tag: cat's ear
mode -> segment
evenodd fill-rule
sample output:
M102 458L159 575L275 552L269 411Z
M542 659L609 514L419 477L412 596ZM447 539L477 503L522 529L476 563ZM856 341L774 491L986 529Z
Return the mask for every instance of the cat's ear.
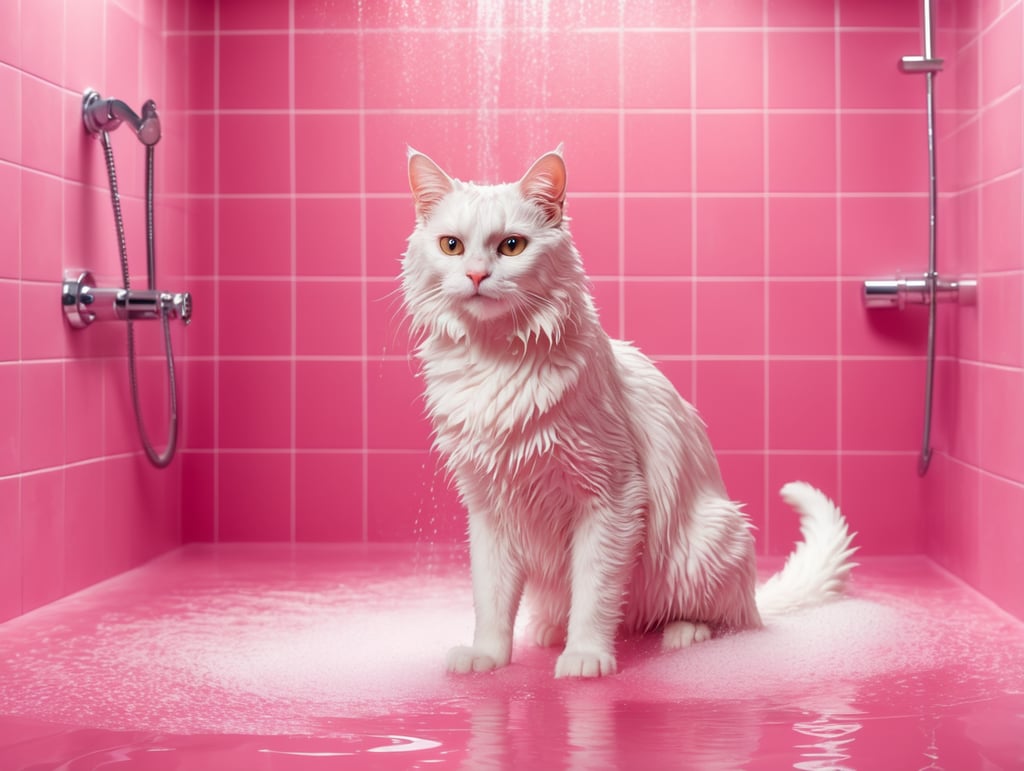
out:
M414 196L417 217L424 221L438 202L453 190L453 182L438 165L425 155L416 151L410 147L408 151L408 170L410 187Z
M566 168L561 153L562 148L560 144L557 150L546 154L536 161L519 183L520 190L524 196L536 202L544 209L551 224L558 224L562 218L566 187Z

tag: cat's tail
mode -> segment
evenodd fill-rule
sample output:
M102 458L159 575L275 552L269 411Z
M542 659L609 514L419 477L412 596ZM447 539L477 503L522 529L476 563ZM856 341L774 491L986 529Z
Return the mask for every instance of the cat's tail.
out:
M796 509L801 519L800 528L804 540L797 543L782 569L757 589L756 604L763 619L825 602L842 594L851 570L857 564L849 560L858 547L850 546L855 533L849 533L847 522L833 502L819 490L804 482L790 482L781 489L781 497Z

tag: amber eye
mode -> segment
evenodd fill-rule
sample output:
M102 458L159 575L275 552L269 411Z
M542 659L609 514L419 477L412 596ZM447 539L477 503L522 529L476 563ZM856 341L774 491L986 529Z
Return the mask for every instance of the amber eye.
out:
M514 235L508 237L501 242L498 249L499 253L506 256L517 256L523 252L527 244L527 240L521 236Z
M461 255L464 251L464 246L460 239L450 236L442 236L439 240L440 249L446 254L454 256Z

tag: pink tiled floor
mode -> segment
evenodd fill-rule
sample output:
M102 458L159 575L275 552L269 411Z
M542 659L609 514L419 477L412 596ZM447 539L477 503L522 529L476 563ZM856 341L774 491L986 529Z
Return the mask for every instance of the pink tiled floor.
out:
M721 638L685 651L662 656L651 639L620 643L620 675L597 682L553 681L555 652L518 644L512 667L472 679L445 676L441 664L447 646L468 640L472 624L467 572L459 556L429 547L202 546L185 547L143 567L0 626L0 768L303 769L334 768L700 768L1007 769L1024 767L1024 627L923 558L866 558L858 569L850 598L782 620L762 631Z

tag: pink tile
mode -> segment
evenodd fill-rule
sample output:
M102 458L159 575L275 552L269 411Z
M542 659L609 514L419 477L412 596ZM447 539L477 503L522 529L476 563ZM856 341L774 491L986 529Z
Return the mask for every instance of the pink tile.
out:
M979 308L981 327L981 357L984 362L1020 368L1024 366L1024 272L982 276L978 292L986 301Z
M632 192L685 192L692 190L691 171L691 119L689 115L666 114L626 115L624 140L625 164L625 190ZM671 141L661 142L654 139L669 137Z
M926 480L916 475L917 457L915 453L895 455L844 455L841 460L842 498L840 505L852 531L857 532L856 540L861 550L858 555L917 554L924 550L927 513L924 508Z
M574 242L581 256L585 269L590 276L619 274L619 200L610 197L574 197L569 201L567 210L571 219L571 228ZM631 255L642 265L654 256L646 250L638 250L627 242L625 253L626 272L632 274ZM648 228L656 228L662 224L652 219L634 223L633 234L639 236ZM627 198L624 204L625 228L630 229L630 208L633 200ZM670 207L673 213L688 219L688 211L685 215L675 207Z
M1024 614L1024 599L1020 590L1024 577L1024 568L1019 556L1024 548L1024 485L1012 482L987 475L982 475L981 484L982 508L985 518L985 526L980 529L980 553L984 555L979 566L979 588L996 603L1019 618Z
M5 3L0 6L0 62L4 62L16 68L21 66L21 16L20 3Z
M761 27L764 22L762 4L745 2L741 0L724 0L711 4L694 3L694 26L703 27L731 26L752 27Z
M216 536L215 515L215 478L214 465L216 461L214 454L202 454L183 452L180 457L182 468L182 511L181 522L183 543L214 541Z
M295 5L295 26L297 30L306 29L359 29L361 21L366 26L372 26L377 14L383 12L385 20L388 11L392 9L391 5L371 6L363 6L348 4L337 4L327 5L302 2Z
M828 451L837 447L837 407L838 363L833 361L774 360L768 364L768 447L773 450L787 450L804 451L815 450Z
M34 78L23 78L22 83L22 161L27 167L59 176L63 151L61 126L59 118L62 101L59 90L48 83ZM40 120L40 116L53 116L52 120Z
M691 200L687 198L631 198L625 200L624 209L625 274L629 276L689 276L692 272L691 226ZM601 244L601 248L612 256L617 256L618 239ZM613 266L608 259L609 273L618 273L617 265ZM617 224L617 217L605 224L610 228Z
M299 109L352 109L360 106L360 80L358 39L355 35L344 33L319 33L315 34L296 34L295 39L295 106Z
M842 27L904 27L917 28L920 24L920 10L916 3L889 3L884 0L840 0L838 7L838 19Z
M296 456L296 541L301 542L361 541L363 537L363 470L364 460L361 454L301 454Z
M764 232L765 204L762 198L716 198L698 198L696 209L697 222L696 271L699 276L760 276L765 272L765 249ZM679 234L684 246L689 245L686 231ZM673 243L674 239L668 238L662 242L662 250L665 243ZM673 224L672 219L666 218L668 226Z
M20 359L21 319L20 286L16 281L0 280L0 326L5 332L0 338L0 363L13 362Z
M0 438L0 476L12 475L23 470L21 455L23 414L22 409L21 371L25 368L11 364L1 364L0 369L0 423L4 428Z
M941 565L977 588L984 590L979 579L983 560L980 547L982 518L981 513L981 473L975 468L953 461L948 461L942 465L941 490L942 499L937 506L931 507L927 532L928 554ZM943 456L933 456L933 464L938 463Z
M696 296L697 308L697 322L696 353L703 355L760 355L764 353L765 297L764 285L759 281L738 281L730 282L708 281L698 283Z
M186 207L187 231L185 245L186 255L185 270L187 275L192 278L199 276L213 276L216 271L214 260L215 249L214 238L215 202L211 200L192 199L187 202Z
M139 66L141 27L138 21L124 8L115 3L108 3L105 7L105 40L110 41L119 41L117 45L104 46L105 68L101 92L104 96L120 98L130 104L134 110L138 111L142 101L149 96L142 97L139 81Z
M981 408L980 393L981 367L967 361L955 361L946 372L940 369L942 380L937 382L934 420L938 435L946 437L946 448L952 457L964 463L976 466L980 463L980 412ZM949 399L943 402L941 394L949 392Z
M842 189L848 192L920 192L927 189L927 153L921 149L925 130L923 119L916 113L874 113L843 113L840 119L841 140L840 145L841 179Z
M291 541L291 461L289 453L252 454L222 453L218 459L218 506L219 514L217 540L225 542L242 541Z
M64 9L62 0L41 0L37 2L22 3L21 12L21 68L27 72L54 83L61 81L65 37L63 19Z
M842 224L842 239L840 255L842 275L884 278L897 275L923 274L928 265L928 206L926 194L916 197L876 196L868 197L844 197L840 202L840 213ZM878 236L885 233L881 244Z
M970 115L974 115L976 110L981 106L980 87L980 56L981 46L976 40L963 45L954 55L951 70L954 66L957 73L955 88L954 101L958 109L970 111Z
M711 109L761 108L764 104L763 77L750 77L751 72L760 72L763 68L763 34L759 31L735 30L715 31L699 30L694 34L696 55L696 81L695 103L698 108Z
M57 311L59 304L57 297L59 291L57 283L54 281L49 283L24 282L21 286L21 354L24 359L51 359L63 357L67 350L67 338L76 332L66 324L63 313Z
M842 363L841 373L842 391L842 446L844 450L867 451L915 451L920 447L922 429L925 368L923 360L892 359L888 360L847 360ZM875 489L887 489L878 484Z
M215 174L214 170L218 165L218 160L214 154L214 134L216 118L212 115L201 114L187 116L187 131L190 138L189 154L187 160L186 178L188 191L194 195L209 194L214 192ZM249 146L234 154L235 158L234 163L243 164L245 152L252 152L257 143L255 138L250 141L242 139ZM228 143L230 155L230 145L236 141L237 134L229 134L221 139L221 144ZM232 179L232 187L236 189L245 189L245 183L236 186ZM204 141L198 141L201 136Z
M6 504L0 508L0 525L7 537L0 539L0 623L23 613L22 600L22 579L23 571L22 548L22 538L21 479L16 476L6 479L0 479L0 497Z
M622 4L623 20L625 27L654 28L688 27L692 25L694 5L693 0L686 0L676 3L663 3Z
M763 450L765 446L765 364L761 361L713 361L697 360L697 368L695 405L707 425L712 444L716 450Z
M100 358L70 359L64 366L64 390L67 412L70 418L66 427L66 433L63 439L66 444L66 461L71 462L81 461L100 455L103 449L102 443L97 439L103 437L104 413L105 407L103 398L105 378L122 376L123 372L120 367L115 368Z
M219 21L221 30L243 30L276 29L287 30L289 26L289 7L275 0L249 0L244 3L224 3L219 6Z
M844 511L844 501L838 496L839 484L839 455L831 453L805 454L797 453L769 454L768 463L768 494L766 536L768 554L789 555L801 538L799 516L779 495L779 491L787 482L804 481L819 489L828 496Z
M765 500L765 457L763 453L733 452L720 452L718 458L723 480L730 498L744 505L744 510L755 530L756 548L758 554L766 553L766 514L767 508Z
M836 189L836 145L835 116L827 114L793 114L784 113L768 115L768 189L773 192L800 193L818 192L829 193Z
M466 513L454 492L450 489L436 456L426 452L409 453L377 453L368 455L368 536L370 541L409 541L437 543L463 542L466 537Z
M27 475L21 478L22 498L22 595L23 611L27 612L60 598L64 593L64 562L65 540L64 501L64 468L37 474Z
M448 109L471 108L482 103L482 79L487 73L484 62L478 63L472 53L478 44L475 33L465 30L448 30L443 36L431 31L407 29L400 32L382 32L363 36L363 52L364 82L373 86L365 90L365 107L372 109ZM431 67L421 66L420 51L431 50ZM492 62L491 77L496 79L499 74L496 62Z
M764 144L763 117L760 113L740 114L712 114L698 114L696 128L697 156L696 182L698 192L760 192L764 190Z
M980 190L980 269L985 272L1017 269L1021 268L1021 253L1024 242L1024 226L1021 215L1024 210L1024 196L1022 192L1022 179L1020 174L987 183Z
M54 438L64 436L64 379L62 362L41 362L21 365L22 421L22 444L21 467L26 470L46 468L63 464L65 460L65 445Z
M980 211L981 191L974 190L962 193L953 198L945 210L939 209L942 216L939 225L940 236L938 245L948 270L954 275L971 276L978 274L980 259ZM1012 230L1008 229L1003 234L1012 237ZM948 227L953 230L952 237L949 237Z
M410 337L410 328L409 319L403 306L399 286L394 280L370 280L366 286L367 297L366 302L366 354L371 357L392 355L404 356L410 354L415 346Z
M219 336L219 352L223 355L252 355L256 356L283 355L290 353L292 344L293 288L290 283L283 281L238 281L221 281L218 286Z
M950 151L952 155L950 166L949 177L954 189L963 190L978 184L981 180L981 119L974 119L962 126L952 138Z
M287 34L258 34L235 36L220 36L219 41L220 48L219 87L220 107L226 109L284 109L288 107L289 97L289 40Z
M296 365L296 420L295 441L298 449L360 449L363 445L363 368L360 362L312 361L298 361Z
M275 361L221 361L219 365L219 418L219 447L235 449L274 448L287 448L291 446L291 372L289 362Z
M214 106L215 77L214 79L215 40L214 36L191 35L186 37L187 45L186 70L183 74L186 79L187 108L194 110L211 110ZM190 139L195 140L205 136L212 138L212 132L206 135L190 132Z
M215 318L218 302L215 282L190 278L186 287L192 293L193 307L193 315L185 337L185 346L179 350L190 356L212 355L215 350Z
M291 254L290 201L282 198L262 198L258 199L222 199L218 201L220 222L219 237L219 270L221 275L255 276L260 275L288 275L291 271Z
M356 200L321 198L301 199L296 200L296 273L301 276L357 276L361 274L361 255L357 235L361 228L360 202ZM409 202L402 201L402 208L409 215L401 229L395 226L389 201L367 200L367 235L368 251L375 255L379 254L393 275L397 275L397 260L404 248L406 230L411 231L413 223L411 197ZM382 248L370 249L370 243L388 243L391 247L386 251ZM378 273L374 266L367 266L371 274ZM393 251L401 245L401 251Z
M767 0L766 7L766 24L770 26L791 27L831 27L836 22L836 8L826 3L809 3L804 0Z
M832 281L769 282L768 315L769 340L767 349L771 354L794 355L830 355L836 353L837 344L837 298L838 286Z
M22 156L22 119L4 120L0 126L0 158L15 163L20 163ZM21 102L22 80L30 80L21 74L16 68L0 67L0 88L15 105L19 115L24 115L20 108ZM9 168L0 165L0 169Z
M379 361L369 363L367 377L368 419L368 447L373 450L424 450L430 447L432 427L426 416L422 393L423 386L421 378L414 372L414 365L405 361Z
M23 278L51 282L59 280L62 264L62 195L61 182L53 177L25 170L21 173L21 245Z
M65 48L64 67L64 77L60 82L65 84L77 92L82 92L87 85L97 89L103 82L104 47L95 45L95 41L103 39L105 14L102 0L83 0L82 2L66 3L64 9Z
M1020 139L1022 130L1022 95L1019 89L981 113L981 174L984 181L1006 174L1019 172L1022 165L1022 151Z
M525 109L605 109L619 107L620 45L618 30L556 28L549 29L543 54L525 57L511 56L500 58L501 72L490 72L489 57L483 53L475 67L471 62L469 83L477 83L477 95L472 105L498 103L503 107L517 107ZM454 92L467 90L466 62L455 59L460 70L454 82L459 83ZM490 33L477 33L477 46L487 46L490 41ZM572 88L557 88L547 84L572 83ZM496 83L500 77L500 89ZM443 73L441 83L445 83Z
M362 288L357 282L301 282L296 284L296 351L298 355L359 355L362 350L363 325Z
M353 115L299 115L295 118L296 124L295 152L296 174L296 188L299 193L322 193L357 192L361 188L359 146L359 120Z
M981 40L981 68L980 79L982 104L988 104L1021 85L1022 69L1022 10L1020 6L1014 5L983 33ZM1019 105L1019 92L1016 98Z
M768 203L768 262L770 276L835 276L837 264L837 201L831 197L802 198L798 197L770 197Z
M982 468L1016 482L1024 482L1024 424L1019 406L1024 403L1024 371L989 367L983 367L980 372L981 421L980 426L980 456Z
M179 406L180 433L179 442L184 449L210 449L215 447L215 378L214 374L216 365L214 361L193 359L187 359L177 365L180 371Z
M839 35L840 67L840 102L844 109L915 109L921 107L924 97L924 77L910 75L899 71L898 63L903 55L920 55L922 46L921 34L917 29L899 30L871 29L844 31ZM923 119L921 127L924 132Z
M663 281L630 281L625 284L624 306L626 339L633 341L646 355L678 355L691 353L692 349L692 284L688 281Z
M623 47L623 91L626 108L666 108L671 109L686 108L691 105L691 76L690 63L691 33L686 30L644 30L636 32L625 32ZM651 72L672 72L674 77L668 79L651 78Z
M768 73L766 103L769 108L805 108L832 109L836 102L835 53L835 34L831 31L803 30L769 30L764 38L767 51Z
M220 193L289 193L290 133L288 115L255 115L221 114L217 119L220 124L220 151L218 160L220 173ZM302 141L323 141L328 137L312 137L299 133ZM334 136L335 143L343 141L342 136ZM194 136L204 136L200 131Z
M111 576L112 570L106 558L106 542L107 536L106 519L107 503L103 486L96 483L96 468L88 465L68 466L64 471L65 486L64 513L64 555L65 591L70 594Z
M616 280L593 282L591 290L602 327L610 336L620 339L625 338L623 301L620 297L620 282Z

